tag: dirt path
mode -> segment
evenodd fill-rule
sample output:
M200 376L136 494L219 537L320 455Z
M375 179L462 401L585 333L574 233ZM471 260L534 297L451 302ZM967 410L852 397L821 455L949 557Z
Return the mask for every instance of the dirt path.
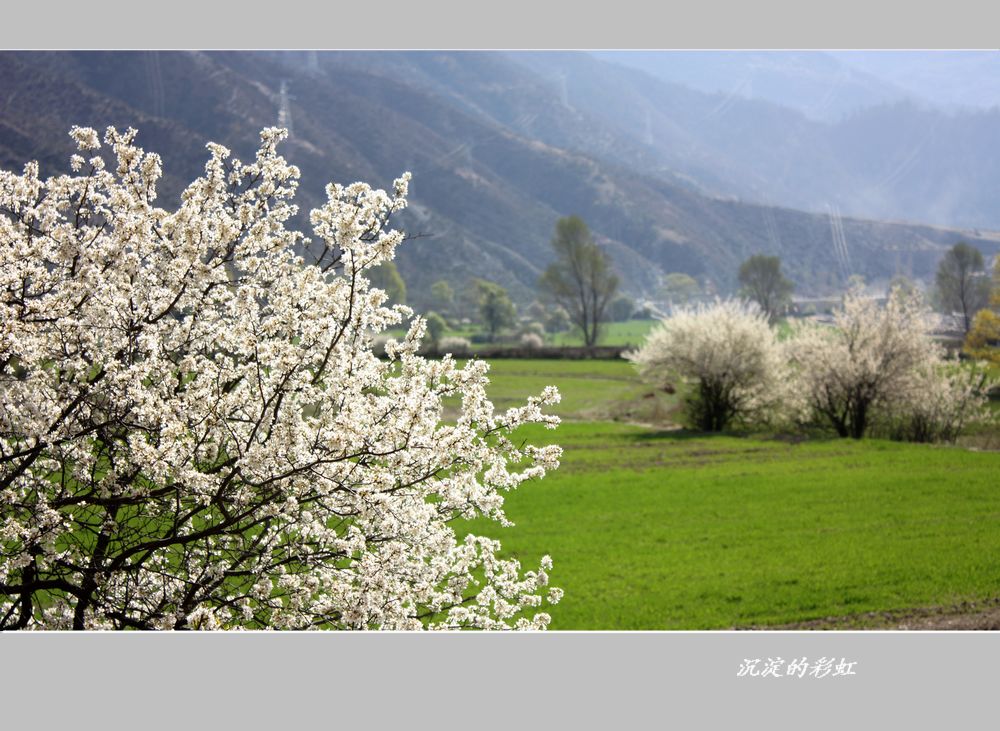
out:
M885 612L873 612L843 617L833 617L775 626L755 626L737 629L794 630L1000 630L1000 597L978 602L964 602L955 605L919 608L908 610Z

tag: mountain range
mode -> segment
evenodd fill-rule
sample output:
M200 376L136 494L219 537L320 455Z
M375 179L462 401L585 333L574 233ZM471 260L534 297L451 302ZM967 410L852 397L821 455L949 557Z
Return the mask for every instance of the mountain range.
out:
M898 87L859 70L850 78L874 95L872 103L835 122L815 118L774 101L698 90L607 57L579 52L51 52L0 52L0 168L19 169L28 159L39 159L44 175L64 172L73 147L67 133L72 125L137 127L140 144L165 158L162 199L172 200L204 166L206 141L221 142L242 157L253 155L260 129L284 120L292 129L282 153L302 170L299 203L305 211L321 202L326 182L363 180L386 188L404 169L413 172L409 207L400 225L411 233L425 235L401 247L398 264L415 304L424 304L432 282L445 278L458 288L475 276L500 282L522 303L533 298L538 277L552 256L548 243L559 216L580 214L608 252L628 294L648 297L667 271L691 273L717 292L732 291L739 263L753 253L778 254L801 293L837 292L854 273L879 282L898 274L928 279L946 247L964 239L991 255L1000 250L1000 210L991 200L1000 178L1000 158L991 142L1000 130L1000 113L992 109L955 113L902 96L887 105L881 102Z

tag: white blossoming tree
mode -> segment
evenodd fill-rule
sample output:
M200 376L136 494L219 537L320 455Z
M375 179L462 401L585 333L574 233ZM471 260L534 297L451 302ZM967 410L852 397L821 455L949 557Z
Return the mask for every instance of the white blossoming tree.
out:
M943 348L930 337L928 313L918 298L894 287L884 307L857 291L850 292L835 315L833 327L805 323L797 326L790 341L790 352L795 365L797 389L811 416L830 425L842 437L862 438L875 427L883 427L900 437L920 441L953 439L964 424L983 418L984 382L981 376L959 370L946 359Z
M976 365L961 365L934 360L919 370L915 377L913 394L911 398L893 400L882 415L876 428L891 438L913 442L955 442L967 425L987 422L991 417L986 405L989 380L987 371Z
M412 315L405 306L385 307L386 293L370 287L364 273L393 257L404 236L388 227L389 216L405 206L408 174L389 193L361 184L327 186L328 202L311 213L314 240L288 229L299 172L275 152L284 131L265 129L255 161L244 165L214 143L203 175L186 188L179 209L168 211L154 205L161 160L134 145L135 131L105 133L115 161L106 168L96 131L74 127L73 174L41 180L36 163L0 177L0 628L544 628L550 617L538 608L561 595L547 586L548 556L534 572L500 556L496 540L456 534L448 521L483 515L504 523L503 492L558 466L559 447L514 446L509 433L525 422L558 423L541 408L559 399L551 387L522 407L497 414L486 396L487 364L474 360L459 369L451 358L424 360L417 353L425 322L415 317L404 339L388 342L386 361L372 354L372 337ZM443 421L443 400L459 404L457 420Z
M694 426L705 431L721 431L734 422L752 422L773 421L779 417L783 407L787 369L782 349L766 315L753 303L728 300L690 308L678 308L653 331L639 350L626 354L643 375L667 383L678 379L688 384L691 390L688 400L689 415Z

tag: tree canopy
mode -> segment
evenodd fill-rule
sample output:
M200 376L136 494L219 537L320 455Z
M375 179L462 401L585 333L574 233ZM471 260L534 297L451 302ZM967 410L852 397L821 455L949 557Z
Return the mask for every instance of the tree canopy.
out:
M431 286L431 295L434 305L439 311L445 315L450 315L454 306L455 294L453 289L447 280L437 280Z
M640 350L626 354L643 375L668 383L672 378L686 381L693 385L687 403L689 417L694 427L706 431L721 431L736 421L766 420L774 417L780 409L787 370L776 335L757 306L736 300L728 300L706 305L678 308L651 332Z
M546 296L565 309L574 325L580 330L586 347L594 346L598 341L608 305L618 291L619 279L613 272L607 255L592 239L589 229L582 219L576 215L558 219L551 244L557 258L546 270L540 280L539 287Z
M373 338L404 323L411 312L368 284L368 274L392 257L405 236L387 226L390 215L406 207L409 173L384 192L360 183L327 186L327 201L311 212L311 245L300 255L303 234L288 228L300 172L276 152L285 130L265 128L254 160L245 164L213 142L204 174L189 185L174 210L155 206L161 158L134 145L135 131L108 130L103 139L115 158L106 166L97 132L76 127L72 174L42 180L35 162L19 173L0 171L0 583L0 629L299 629L544 628L550 619L541 607L561 594L547 588L550 559L525 572L516 559L502 557L498 541L451 527L458 517L505 521L502 493L557 467L560 451L509 439L522 423L557 424L542 408L559 398L551 387L522 407L498 413L485 395L487 363L419 357L425 322L414 317L403 337L386 341L384 360L373 352ZM446 400L457 413L443 420Z
M787 345L796 370L796 390L809 417L828 424L842 437L862 438L875 427L915 441L953 440L964 423L981 417L984 398L982 377L964 370L951 368L942 346L930 336L926 309L918 297L893 288L884 307L857 290L850 292L834 315L833 327L808 323L796 324Z
M989 299L990 282L985 273L983 255L978 249L964 242L958 242L946 253L939 264L935 277L937 301L939 307L944 314L960 313L964 333L969 332L973 318L978 311L986 306Z
M695 296L701 292L701 288L696 280L688 274L677 272L668 273L664 278L662 288L662 292L665 298L673 304L682 305L686 304Z
M516 322L516 309L505 288L496 283L480 279L475 281L475 287L478 294L479 313L486 328L491 341L496 339L502 329L513 326Z
M609 304L607 310L607 319L613 322L622 322L628 320L636 310L636 304L634 300L624 295L617 295Z
M757 255L749 257L739 268L738 278L742 286L741 294L758 304L770 322L774 322L785 310L789 302L794 286L792 282L785 278L781 271L781 262L778 256Z
M387 261L369 270L367 275L372 287L385 291L388 296L389 302L393 304L406 304L407 296L407 289L404 281L394 261Z

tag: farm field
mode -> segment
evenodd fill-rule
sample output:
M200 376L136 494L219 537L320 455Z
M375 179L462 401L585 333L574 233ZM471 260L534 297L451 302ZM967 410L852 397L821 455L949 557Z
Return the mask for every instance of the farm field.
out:
M666 421L680 406L680 399L642 381L633 366L626 360L559 360L501 359L490 359L490 381L489 396L498 410L523 405L526 396L537 395L545 386L555 385L560 389L561 403L549 408L549 412L570 420L620 420L644 423L660 423Z
M642 403L650 388L640 382L626 362L494 361L491 394L500 408L551 383L560 387L565 400L554 410L566 419L555 432L531 426L518 434L533 443L556 442L566 449L561 469L507 496L507 513L516 525L505 529L483 520L467 527L501 539L505 551L532 567L544 553L553 556L552 582L566 591L563 601L552 609L552 629L714 629L773 625L995 599L1000 591L1000 453L875 440L787 439L765 436L709 436L608 421L609 417L630 420L619 404ZM656 394L655 399L664 411L676 406L676 397Z
M622 322L609 322L604 325L599 340L599 345L614 346L639 346L645 339L648 333L658 324L659 320L647 319L645 320L630 320ZM583 346L582 336L576 331L572 330L565 332L550 334L546 336L547 344L562 346Z
M639 346L644 340L647 334L657 325L659 320L632 320L621 322L609 322L604 325L598 344L602 346ZM572 330L564 332L545 334L545 344L552 346L572 346L579 347L583 345L582 335ZM471 338L481 333L481 327L470 325L446 328L442 337L458 337ZM398 327L386 331L386 335L396 338L404 337L406 328ZM485 347L495 347L489 344L473 343L472 351Z

